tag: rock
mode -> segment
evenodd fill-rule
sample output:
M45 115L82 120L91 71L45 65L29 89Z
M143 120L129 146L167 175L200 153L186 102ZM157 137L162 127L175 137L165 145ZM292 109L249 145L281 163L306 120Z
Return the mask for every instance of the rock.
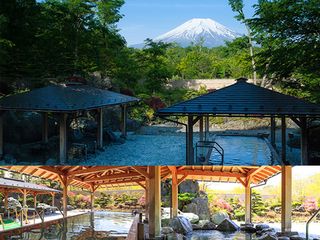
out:
M290 238L285 236L280 236L282 237L278 237L278 240L290 240Z
M183 240L185 239L184 236L178 233L169 233L171 234L167 234L165 237L166 240Z
M182 216L186 218L193 224L195 224L199 222L199 216L195 215L197 214L186 212L188 213L182 213L181 211L181 213L177 215Z
M271 227L269 225L265 224L257 224L255 227L257 231L259 231L264 229L268 229Z
M200 224L192 224L193 231L194 230L202 230L202 226L201 228Z
M290 238L292 236L298 235L299 237L299 233L297 232L277 232L276 235L278 237L289 237Z
M203 225L202 230L215 230L216 229L216 225L213 223L209 221L207 222Z
M162 227L161 232L161 233L166 235L174 232L173 228L169 227Z
M55 159L49 158L45 163L46 166L52 166L59 165L59 163L57 159Z
M254 233L256 232L256 228L254 228L254 225L250 223L245 223L247 224L241 224L240 226L240 230L248 233Z
M22 207L21 203L16 199L12 197L10 197L6 200L8 200L8 209L13 210L20 210Z
M193 231L192 226L190 222L187 218L181 216L177 216L179 217L176 217L170 221L170 227L172 227L175 232L185 235L192 232Z
M191 203L185 206L184 205L183 212L190 212L195 214L198 215L200 220L209 220L210 218L210 211L208 205L208 199L205 195L205 197L198 197L193 199Z
M305 238L301 237L298 235L294 235L290 237L290 240L305 240Z
M197 181L190 180L186 180L182 182L179 186L179 192L186 193L198 193L199 191L199 185Z
M232 220L228 219L224 219L216 228L216 230L227 232L231 232L238 231L240 229L238 225L233 222Z
M211 217L211 221L217 225L218 225L226 219L229 219L229 217L227 213L225 212L218 212L214 214Z
M277 237L275 235L269 234L265 234L260 237L256 239L258 240L277 240Z

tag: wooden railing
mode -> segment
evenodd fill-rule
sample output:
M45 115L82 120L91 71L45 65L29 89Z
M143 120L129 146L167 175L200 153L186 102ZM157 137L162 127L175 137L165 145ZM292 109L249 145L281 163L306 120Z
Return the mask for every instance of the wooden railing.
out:
M143 240L145 239L144 232L144 225L142 221L142 213L140 213L135 215L133 222L131 226L127 237L126 240Z

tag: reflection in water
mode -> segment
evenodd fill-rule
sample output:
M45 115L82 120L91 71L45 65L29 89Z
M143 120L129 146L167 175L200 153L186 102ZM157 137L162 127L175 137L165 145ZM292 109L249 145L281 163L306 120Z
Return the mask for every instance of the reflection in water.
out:
M31 230L23 233L17 236L12 236L7 238L7 239L46 240L73 240L96 239L111 239L110 235L115 237L114 239L119 239L116 238L127 234L132 223L133 219L132 215L129 213L105 212L95 212L69 218L50 225L49 226Z

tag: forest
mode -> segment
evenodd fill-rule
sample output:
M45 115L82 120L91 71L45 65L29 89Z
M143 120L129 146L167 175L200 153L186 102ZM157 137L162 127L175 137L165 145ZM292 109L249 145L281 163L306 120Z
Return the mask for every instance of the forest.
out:
M157 96L167 102L177 101L195 95L186 91L170 92L165 88L167 81L172 80L205 78L209 79L245 77L262 79L262 86L276 85L284 92L316 102L320 102L320 70L319 66L320 56L320 8L318 0L260 0L255 6L255 16L247 19L243 11L243 0L229 0L229 6L234 12L235 18L246 26L248 34L222 46L210 49L202 46L201 41L186 48L146 39L144 49L136 49L128 47L117 26L120 19L124 17L121 13L121 7L125 4L125 0L47 0L43 1L29 0L0 1L0 89L2 96L46 85L52 82L63 82L66 78L76 75L87 79L89 83L136 95Z

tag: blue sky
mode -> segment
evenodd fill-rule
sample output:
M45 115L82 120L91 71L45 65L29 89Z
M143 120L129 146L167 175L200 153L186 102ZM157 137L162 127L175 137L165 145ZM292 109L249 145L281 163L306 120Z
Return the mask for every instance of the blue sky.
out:
M234 18L234 14L228 4L228 0L126 0L125 4L121 7L121 12L124 16L118 24L121 34L126 38L128 45L142 43L147 38L153 38L168 31L193 18L211 18L216 21L239 33L244 33L246 28ZM257 0L244 0L245 8L245 14L249 17L253 16L254 10L251 5L256 4Z

